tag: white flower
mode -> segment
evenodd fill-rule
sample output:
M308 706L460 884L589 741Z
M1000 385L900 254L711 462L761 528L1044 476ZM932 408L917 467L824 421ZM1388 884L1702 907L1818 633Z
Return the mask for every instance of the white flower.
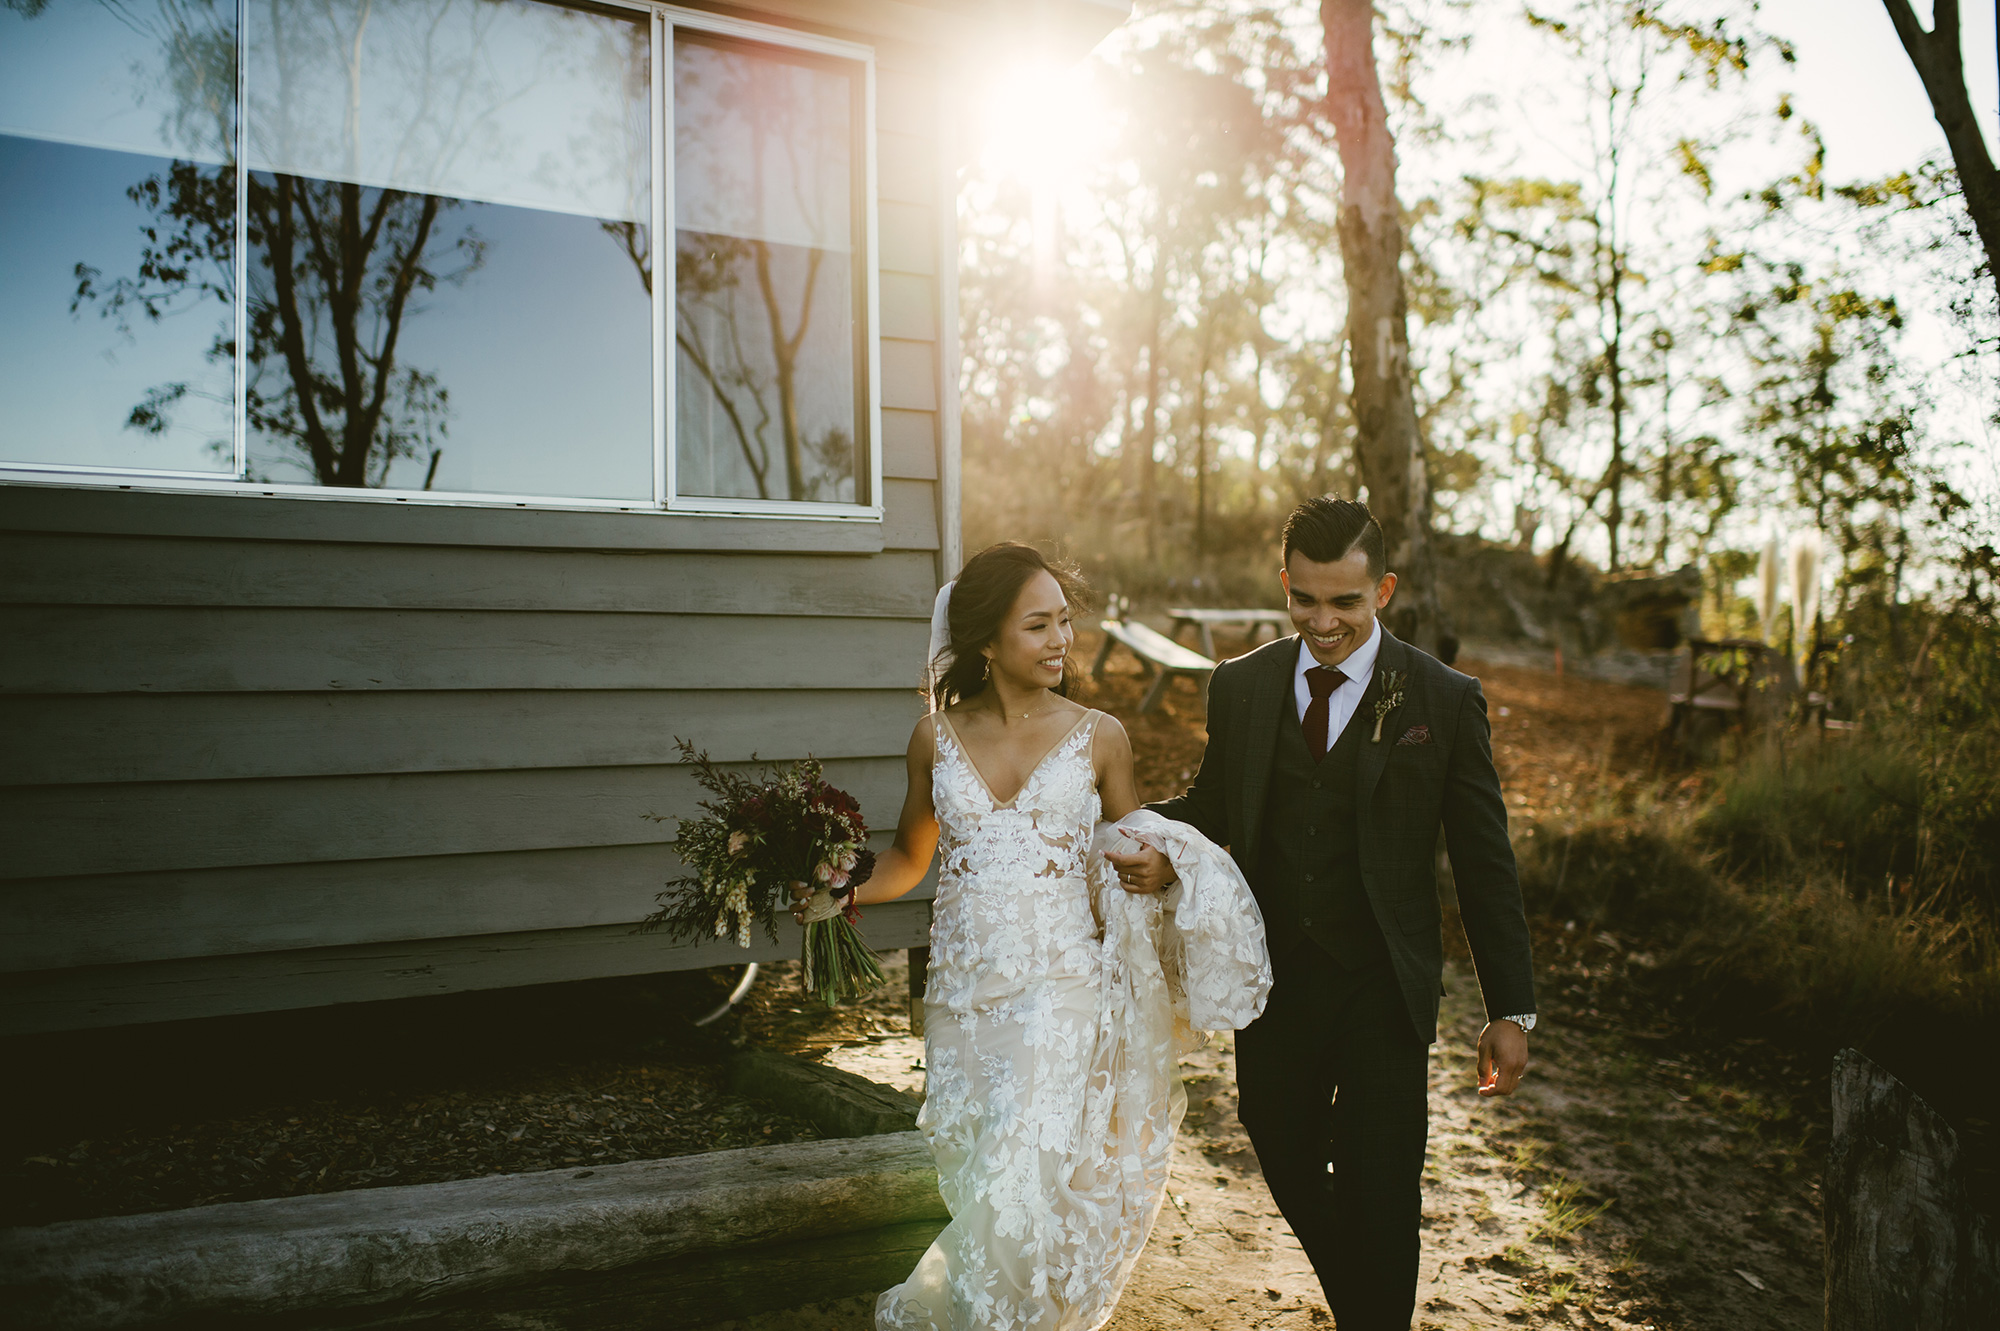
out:
M734 920L737 945L746 948L750 946L751 909L747 894L748 879L734 881L728 885L724 899L722 915L718 918L717 937L725 933L724 920Z

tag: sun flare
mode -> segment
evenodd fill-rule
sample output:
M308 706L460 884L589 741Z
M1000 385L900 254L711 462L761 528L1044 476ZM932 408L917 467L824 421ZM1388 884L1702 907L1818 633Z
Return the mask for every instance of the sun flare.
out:
M1100 143L1103 119L1087 63L1064 64L1037 58L1003 66L992 74L983 91L979 121L981 155L988 170L997 178L1013 179L1041 195L1056 196L1081 182Z

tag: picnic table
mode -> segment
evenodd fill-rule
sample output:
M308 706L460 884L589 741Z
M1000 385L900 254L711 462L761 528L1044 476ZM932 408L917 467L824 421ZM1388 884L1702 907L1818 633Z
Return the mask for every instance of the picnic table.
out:
M1141 702L1140 712L1148 712L1158 706L1170 681L1178 677L1192 678L1203 687L1215 668L1214 660L1195 652L1145 624L1135 621L1107 618L1101 622L1104 639L1092 669L1092 679L1101 679L1108 657L1114 646L1122 645L1136 656L1152 678L1151 686Z
M1251 608L1175 608L1167 612L1174 622L1169 637L1178 638L1184 629L1192 627L1197 630L1201 651L1213 660L1217 655L1212 629L1217 625L1245 627L1254 637L1263 626L1272 626L1274 638L1282 636L1291 626L1289 612L1282 610Z

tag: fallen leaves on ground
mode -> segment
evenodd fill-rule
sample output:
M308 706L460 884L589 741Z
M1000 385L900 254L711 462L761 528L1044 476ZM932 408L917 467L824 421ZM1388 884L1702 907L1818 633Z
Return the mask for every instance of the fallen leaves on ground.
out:
M817 1137L812 1125L726 1092L720 1066L675 1060L633 1062L540 1070L512 1085L503 1077L477 1090L429 1090L268 1104L251 1112L162 1124L137 1105L124 1125L94 1127L94 1136L27 1147L8 1170L0 1223L39 1223L78 1216L130 1213L202 1204L593 1165Z

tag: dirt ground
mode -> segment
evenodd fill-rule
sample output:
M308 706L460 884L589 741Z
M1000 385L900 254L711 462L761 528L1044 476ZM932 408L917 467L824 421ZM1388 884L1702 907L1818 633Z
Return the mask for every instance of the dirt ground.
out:
M1424 1259L1415 1326L1430 1331L1535 1326L1667 1331L1820 1327L1822 1276L1817 1208L1817 1131L1786 1104L1788 1089L1744 1069L1720 1073L1713 1049L1682 1057L1671 1042L1641 1040L1622 1028L1594 1030L1552 1014L1532 1036L1533 1064L1521 1091L1508 1100L1481 1100L1470 1087L1479 1016L1469 977L1457 974L1433 1055L1430 1156L1425 1175ZM1297 1331L1334 1326L1310 1267L1274 1205L1235 1112L1232 1047L1226 1038L1184 1062L1191 1107L1178 1145L1169 1201L1107 1331ZM872 1325L870 1300L850 1299L729 1322L709 1331L862 1331ZM876 1079L916 1087L922 1044L906 1037L830 1050L828 1061Z

